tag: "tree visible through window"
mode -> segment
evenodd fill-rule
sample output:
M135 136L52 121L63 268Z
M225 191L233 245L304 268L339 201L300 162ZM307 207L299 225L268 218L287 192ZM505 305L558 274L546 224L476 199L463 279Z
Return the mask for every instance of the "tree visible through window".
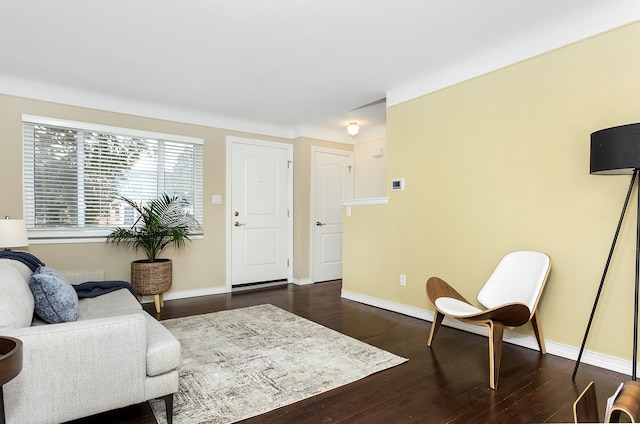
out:
M195 218L202 223L202 140L182 137L80 123L31 117L32 119L23 118L24 164L25 185L24 190L25 218L29 229L45 236L47 232L67 233L72 236L96 230L103 230L130 223L135 219L132 213L118 197L123 196L141 202L149 200L164 192L171 195L179 195L187 199L192 206Z

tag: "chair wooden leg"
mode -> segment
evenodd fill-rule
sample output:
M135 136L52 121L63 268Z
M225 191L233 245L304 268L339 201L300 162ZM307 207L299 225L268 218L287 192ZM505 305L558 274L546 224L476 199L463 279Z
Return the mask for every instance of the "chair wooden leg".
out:
M436 311L434 317L431 327L427 342L427 346L429 346L430 347L437 332L440 327L444 317L444 315L438 311Z
M546 354L546 346L545 348L544 338L541 327L540 322L538 318L538 314L537 309L531 320L531 322L534 332L536 338L539 346L540 351L542 354Z
M498 321L489 321L487 325L489 328L489 350L490 372L490 386L493 390L497 388L499 372L500 368L501 356L502 342L504 330L504 324Z

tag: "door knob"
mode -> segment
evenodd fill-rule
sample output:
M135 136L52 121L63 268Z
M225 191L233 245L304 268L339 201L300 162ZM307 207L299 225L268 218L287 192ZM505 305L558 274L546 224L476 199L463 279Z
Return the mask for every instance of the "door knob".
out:
M245 225L244 223L240 223L237 221L235 221L234 226L239 227Z
M322 222L318 221L316 222L316 226L323 226L327 224L324 223L320 223Z

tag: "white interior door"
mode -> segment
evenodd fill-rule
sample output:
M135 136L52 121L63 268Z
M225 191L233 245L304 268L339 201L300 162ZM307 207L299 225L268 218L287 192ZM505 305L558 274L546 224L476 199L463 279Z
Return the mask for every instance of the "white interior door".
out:
M287 280L289 275L290 244L291 236L289 202L290 171L289 167L291 150L289 145L276 146L280 143L249 144L241 142L231 142L230 178L231 182L230 195L230 206L231 272L231 285L235 286L252 283Z
M353 154L348 152L312 149L313 179L312 184L313 188L312 231L312 281L316 282L333 280L342 278L342 235L343 227L341 201L352 199L353 191Z

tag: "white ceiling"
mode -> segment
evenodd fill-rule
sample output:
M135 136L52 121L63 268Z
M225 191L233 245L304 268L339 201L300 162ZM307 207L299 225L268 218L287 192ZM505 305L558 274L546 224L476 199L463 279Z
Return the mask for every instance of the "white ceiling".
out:
M384 104L351 111L386 96L389 106L607 30L640 19L640 0L173 0L1 0L0 11L0 92L76 105L286 137L307 136L346 142L364 141L384 136ZM351 119L360 122L361 134L352 140L344 130Z

